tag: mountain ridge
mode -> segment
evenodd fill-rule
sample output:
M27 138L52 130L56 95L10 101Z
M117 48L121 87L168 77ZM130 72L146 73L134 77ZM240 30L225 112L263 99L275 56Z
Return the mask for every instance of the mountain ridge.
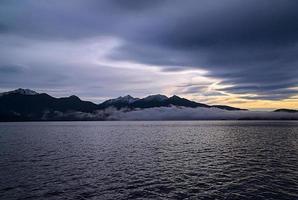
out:
M126 112L159 108L169 108L173 107L194 109L199 108L205 109L206 113L210 109L217 109L221 112L226 111L226 112L233 111L245 111L247 110L224 105L209 105L193 101L174 95L170 97L160 94L152 95L142 98L136 98L129 95L119 97L114 99L110 99L99 104L96 104L92 102L82 100L78 97L74 95L67 97L56 98L44 93L38 93L32 90L19 88L19 89L2 93L0 95L0 121L33 121L56 120L105 120L110 115L108 110L115 110L115 112ZM282 112L280 113L291 112L293 113L297 111L287 109L279 109L273 112ZM94 115L98 116L95 118L90 118ZM77 117L79 114L80 118Z

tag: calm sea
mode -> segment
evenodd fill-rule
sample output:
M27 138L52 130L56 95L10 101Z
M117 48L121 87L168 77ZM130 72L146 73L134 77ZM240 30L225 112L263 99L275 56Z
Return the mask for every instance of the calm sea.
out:
M50 122L0 123L0 200L19 199L109 199L113 200L126 199L258 199L294 200L298 198L298 122L282 121L190 121L166 122Z

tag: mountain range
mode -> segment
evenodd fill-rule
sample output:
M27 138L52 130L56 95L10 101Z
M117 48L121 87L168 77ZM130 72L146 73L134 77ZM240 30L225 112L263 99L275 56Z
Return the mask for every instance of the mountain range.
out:
M73 95L68 97L58 98L53 97L45 93L38 93L29 89L25 89L19 88L20 89L2 93L0 95L0 121L32 121L55 120L106 120L111 113L106 110L122 110L125 112L140 110L169 107L186 108L203 108L206 110L214 109L226 111L245 111L247 110L223 105L209 105L200 103L176 96L176 95L169 97L160 94L148 96L144 98L135 98L129 95L105 101L103 103L97 104L87 101L83 101L78 97ZM276 112L295 112L295 110L281 109L280 110L276 110ZM96 114L97 118L94 118L94 114Z

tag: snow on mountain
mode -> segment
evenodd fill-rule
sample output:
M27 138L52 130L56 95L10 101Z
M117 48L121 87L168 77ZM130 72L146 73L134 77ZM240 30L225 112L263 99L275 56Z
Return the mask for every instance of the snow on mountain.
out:
M108 100L103 103L109 104L120 103L126 103L130 104L138 100L139 100L139 98L135 98L129 95L125 95L127 96L123 96L123 97L121 96L117 98Z
M15 90L2 93L0 93L0 96L11 94L15 94L28 95L35 95L40 94L34 91L29 89L24 89L20 88Z

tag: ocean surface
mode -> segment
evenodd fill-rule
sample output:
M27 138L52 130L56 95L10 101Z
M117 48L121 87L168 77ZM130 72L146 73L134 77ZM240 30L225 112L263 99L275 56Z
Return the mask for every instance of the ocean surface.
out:
M0 200L35 199L103 199L119 200L124 199L240 199L272 199L281 200L286 199L293 200L298 199L298 122L292 121L165 121L161 122L44 122L0 123Z

